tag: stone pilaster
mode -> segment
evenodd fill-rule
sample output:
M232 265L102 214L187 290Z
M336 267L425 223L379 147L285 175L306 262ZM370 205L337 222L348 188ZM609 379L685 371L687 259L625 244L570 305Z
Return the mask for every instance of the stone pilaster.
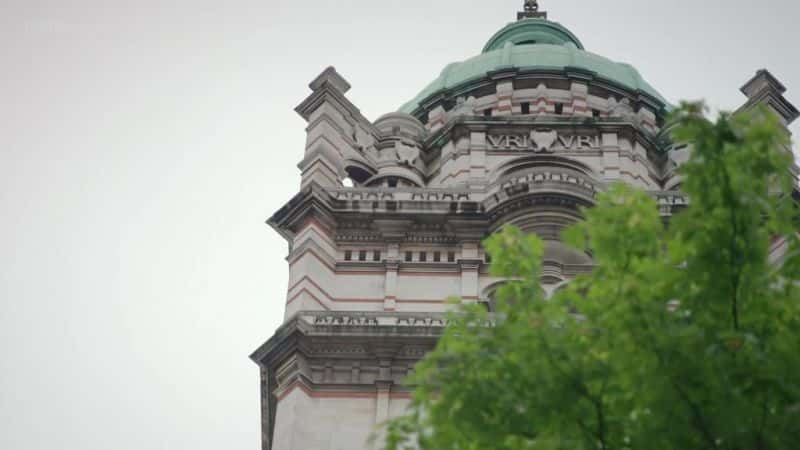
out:
M575 116L592 117L592 112L588 104L588 87L585 83L577 82L572 82L570 89L572 96L572 103L567 107L565 107L565 114L568 113Z
M384 311L394 311L397 306L397 282L399 266L399 262L397 258L397 244L391 244L390 247L389 253L391 260L387 260L386 263L385 288ZM394 253L395 257L390 256Z
M479 258L479 246L478 242L463 242L461 248L461 258L459 262L461 273L461 298L464 303L474 303L478 301L479 297L479 270L481 262Z
M616 133L603 133L601 137L602 141L603 167L603 179L610 181L614 181L619 180L620 176L621 163L620 158L620 150L618 136Z
M537 87L535 91L535 104L531 105L531 109L536 115L551 114L554 112L554 107L550 103L549 97L550 97L547 87L541 82Z
M493 114L496 116L510 116L512 113L512 99L514 91L512 80L503 80L497 82L496 89L498 101L497 106Z

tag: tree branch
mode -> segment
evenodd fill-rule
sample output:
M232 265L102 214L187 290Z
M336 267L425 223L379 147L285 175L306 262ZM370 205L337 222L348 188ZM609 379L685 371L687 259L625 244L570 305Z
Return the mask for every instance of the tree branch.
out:
M715 449L719 449L715 438L710 430L706 421L703 416L699 406L691 400L686 392L682 389L678 383L673 380L671 382L681 398L686 402L692 412L695 420L691 422L693 426L698 429L711 447Z

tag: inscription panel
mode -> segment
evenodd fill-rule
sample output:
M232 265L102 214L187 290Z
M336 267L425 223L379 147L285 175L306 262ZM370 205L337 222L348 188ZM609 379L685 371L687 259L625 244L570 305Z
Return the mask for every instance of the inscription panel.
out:
M562 151L566 152L601 149L601 140L599 134L592 135L559 133L555 130L534 130L527 134L487 134L487 150L494 151L526 151L538 153L552 153Z

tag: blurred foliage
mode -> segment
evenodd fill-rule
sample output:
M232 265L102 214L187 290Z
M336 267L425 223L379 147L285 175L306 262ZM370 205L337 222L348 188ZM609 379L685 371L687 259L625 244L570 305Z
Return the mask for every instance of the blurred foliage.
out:
M791 449L800 446L800 249L797 236L787 138L774 116L763 110L735 115L723 114L715 121L707 120L702 104L683 104L674 114L676 141L692 143L690 160L679 169L691 204L665 226L652 196L623 184L615 184L598 197L596 207L584 210L585 220L564 232L564 241L592 255L597 267L589 274L580 276L547 300L538 282L543 242L508 226L484 242L492 257L491 274L511 280L497 290L495 315L476 305L458 307L436 349L418 364L408 382L415 387L408 415L386 423L387 450L649 449ZM788 239L788 254L780 265L768 262L769 248L777 237Z

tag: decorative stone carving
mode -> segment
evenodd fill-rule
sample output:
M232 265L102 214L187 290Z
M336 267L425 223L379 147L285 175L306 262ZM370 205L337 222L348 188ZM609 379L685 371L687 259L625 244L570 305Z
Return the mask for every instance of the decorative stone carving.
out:
M425 327L433 326L444 327L446 324L446 320L441 317L412 316L414 317L398 317L396 322L398 326L427 326Z
M320 346L312 347L311 350L312 354L326 355L329 354L353 354L358 355L366 353L366 348L362 345L339 345L331 344L329 345Z
M366 151L374 146L375 139L372 135L364 130L360 127L357 127L354 134L354 138L356 142L357 148L362 151Z
M322 315L314 317L314 325L320 325L347 326L377 326L378 322L376 318L363 315L356 313L351 314L336 314Z
M420 358L424 357L428 350L427 348L418 346L408 346L399 352L399 355L409 357Z
M536 145L536 151L549 151L558 138L558 134L554 129L549 131L531 131L530 136L531 141Z
M608 106L607 111L611 117L620 117L627 121L631 122L638 125L641 121L635 113L628 98L624 98L619 102L613 97L608 98Z
M415 163L419 156L419 149L415 146L409 146L399 140L395 142L395 148L397 159L400 164L407 165L413 167Z
M463 97L458 97L457 104L452 113L453 117L462 116L470 116L474 115L477 102L476 98L474 96L470 96L470 97L466 99Z
M301 314L303 320L315 326L335 326L339 327L354 326L377 327L381 326L428 327L438 327L443 328L447 323L446 316L441 313L416 313L412 314L394 313L380 313L337 311L306 311Z

